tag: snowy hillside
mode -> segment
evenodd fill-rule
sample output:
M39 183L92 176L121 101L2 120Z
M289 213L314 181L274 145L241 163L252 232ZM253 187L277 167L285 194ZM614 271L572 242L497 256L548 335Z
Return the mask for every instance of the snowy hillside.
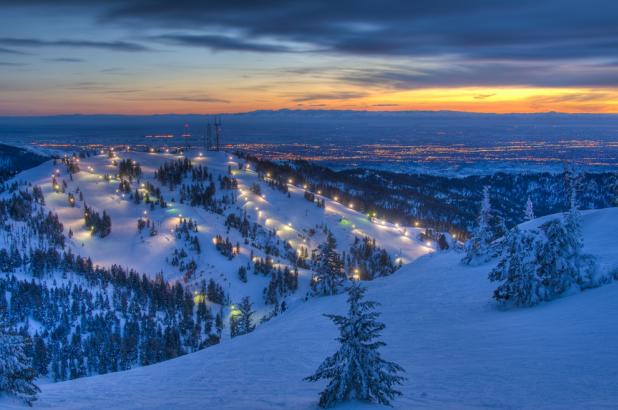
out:
M287 180L288 195L267 185L277 177L263 175L261 179L250 164L222 152L188 152L186 156L195 167L204 166L214 182L223 177L234 177L238 182L238 190L217 189L215 197L227 206L219 214L180 200L179 185L172 189L155 178L155 171L163 164L183 160L185 156L171 153L123 151L112 155L102 154L80 159L79 172L70 177L64 165L54 166L51 161L20 174L18 178L40 186L45 197L46 208L58 214L67 234L71 230L73 236L69 243L75 253L92 259L93 263L102 266L116 264L152 275L162 272L167 280L182 280L197 288L198 284L211 278L220 283L234 302L248 295L259 308L264 288L269 284L266 276L249 274L247 284L240 281L236 273L240 267L251 264L251 258L265 258L269 256L263 249L268 238L247 243L237 229L229 229L225 224L227 215L234 213L240 217L245 213L251 223L255 222L266 232L272 232L279 244L289 243L294 253L307 247L308 255L325 239L321 229L326 226L336 238L338 252L345 252L354 242L355 237L362 238L366 236L376 240L377 246L386 250L396 265L404 264L434 250L435 244L418 241L419 228L398 226L371 218L353 210L354 204L343 204L325 198L325 207L319 207L304 198L305 189ZM112 222L111 234L99 239L84 227L85 205L98 212L106 211ZM189 251L187 242L173 234L181 221L190 219L197 223L198 229L194 236L198 238L201 249L199 254ZM118 165L123 160L135 161L141 167L141 176L132 181L126 194L119 190ZM166 208L136 202L128 197L137 190L144 196L149 187L158 187L167 203ZM175 249L185 248L189 254L187 258L195 261L198 269L188 278L171 263ZM216 250L217 234L239 248L240 253L231 260ZM286 303L305 297L311 277L309 269L299 269L299 290ZM149 236L147 231L138 234L137 220L150 219L159 234ZM291 265L283 254L273 258L273 267ZM260 196L253 192L252 185L260 183ZM73 195L75 203L70 203L69 193ZM54 187L52 176L61 188ZM186 177L183 182L189 183L192 178ZM152 201L157 200L150 191Z
M381 302L382 320L386 323L384 357L397 362L407 370L403 396L393 402L397 409L424 408L612 408L618 401L618 351L618 285L614 283L527 309L499 310L490 296L495 286L486 279L492 263L477 267L461 266L459 252L429 254L405 266L388 278L380 278L367 283L369 299ZM112 408L117 409L205 409L315 409L321 385L304 382L302 378L312 373L324 357L336 350L336 329L322 313L343 313L346 296L340 295L294 305L285 315L260 326L252 333L192 354L161 363L128 371L45 385L35 408L54 409ZM618 269L615 235L618 227L618 208L586 212L582 216L585 250L598 256L605 271ZM296 226L304 224L303 208L287 206L278 201L269 205L277 208ZM399 236L386 237L389 231L366 227L380 236L383 246L399 247ZM120 208L128 206L107 193L106 205ZM106 253L85 243L84 248L103 259ZM341 206L329 205L328 209L354 217ZM22 408L21 404L5 400L5 408ZM339 408L365 408L366 404L350 403ZM410 258L420 255L411 247L406 256ZM139 240L134 247L141 250ZM344 238L343 228L338 237Z

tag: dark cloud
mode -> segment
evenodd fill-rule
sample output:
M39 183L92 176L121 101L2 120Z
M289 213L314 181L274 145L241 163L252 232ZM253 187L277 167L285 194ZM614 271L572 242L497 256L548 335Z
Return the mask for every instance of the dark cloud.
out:
M569 64L559 65L548 62L522 63L457 63L424 69L396 66L364 69L348 70L340 74L339 81L358 86L367 87L389 88L395 90L403 90L438 87L493 86L503 86L508 85L515 86L580 87L618 87L618 66L598 66L589 64L585 65Z
M293 97L292 101L297 102L302 102L326 100L344 100L360 98L364 97L368 95L368 93L362 92L337 92L335 93L319 93L304 95L300 97L294 98Z
M91 48L108 50L129 52L144 51L148 51L149 48L139 44L131 42L119 41L102 41L80 40L45 40L33 38L10 38L4 37L0 39L0 44L16 47L57 47L80 48Z
M217 98L206 96L196 96L192 97L190 96L186 97L181 95L180 97L176 97L160 98L161 100L176 101L188 102L205 103L224 103L226 104L231 102L228 100Z
M473 99L482 100L490 98L496 95L496 93L490 93L486 94L480 94L474 95Z
M130 101L170 101L181 102L204 103L212 103L227 104L231 102L229 100L213 97L206 95L182 96L169 96L164 95L157 97L143 96L131 96L123 99Z
M97 5L93 12L92 3L73 0L13 0L0 3L20 7L56 7L64 13L71 9L77 17L96 14L100 24L128 29L137 36L148 33L139 43L71 40L0 39L0 45L16 48L40 46L90 47L121 51L144 51L146 47L141 42L159 43L206 48L217 51L227 50L266 53L296 52L373 58L374 69L343 71L338 75L343 81L368 87L389 87L393 89L411 89L423 87L464 86L528 85L554 87L571 86L616 87L618 83L616 60L618 53L618 2L614 0L383 0L322 0L300 1L278 0L174 0L113 0ZM431 61L422 67L375 67L390 59L416 62ZM323 75L308 69L298 68L297 75Z
M59 57L57 58L49 58L45 59L46 61L53 62L61 62L76 63L86 61L84 60L79 58Z
M355 0L293 2L281 0L269 0L257 2L249 0L232 1L218 0L211 1L185 0L175 1L129 0L118 6L113 6L102 16L106 21L123 22L163 27L197 29L222 27L243 33L249 38L263 36L313 45L324 51L365 55L403 55L412 56L450 54L490 59L503 58L526 59L540 59L604 56L615 54L618 37L618 26L614 21L618 12L618 3L610 0L594 0L583 2L576 0L524 0L518 1L472 0L465 1L453 0L385 0L381 1Z
M0 66L11 67L20 67L25 66L28 64L12 62L0 61Z
M0 47L0 54L4 54L21 55L26 55L27 53L22 52L22 51L10 49L2 47Z
M162 42L177 45L206 48L217 51L246 51L266 53L281 52L291 52L289 48L277 45L259 43L226 36L214 35L194 35L171 34L154 37L153 39Z

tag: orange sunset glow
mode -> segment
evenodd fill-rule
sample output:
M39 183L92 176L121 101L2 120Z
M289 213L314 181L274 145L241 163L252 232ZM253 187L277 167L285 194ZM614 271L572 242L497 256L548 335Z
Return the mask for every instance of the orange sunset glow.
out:
M381 111L406 110L446 110L501 113L525 112L618 113L618 70L610 43L616 27L610 13L600 14L573 4L561 4L558 13L550 1L524 6L500 4L432 6L397 3L381 9L377 4L342 4L334 10L319 2L308 5L279 4L266 7L251 5L239 12L232 6L211 7L191 2L147 4L139 1L115 2L89 7L70 1L55 9L42 2L15 2L5 7L0 18L0 115L35 115L81 113L153 114L160 113L226 113L270 109L335 109Z

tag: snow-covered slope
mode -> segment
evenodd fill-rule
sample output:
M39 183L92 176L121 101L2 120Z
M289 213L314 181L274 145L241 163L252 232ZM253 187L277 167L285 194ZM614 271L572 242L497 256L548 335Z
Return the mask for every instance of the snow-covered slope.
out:
M407 265L391 276L368 283L368 298L382 302L383 320L386 324L384 356L401 364L407 371L408 380L403 387L403 396L393 403L397 409L426 408L559 408L568 409L615 408L618 395L618 284L611 284L531 308L502 311L491 300L492 285L486 278L492 264L472 268L459 265L460 253L429 254ZM259 327L253 333L177 359L128 371L42 386L42 393L35 407L43 409L274 409L315 409L321 385L304 382L302 378L312 373L324 357L336 350L336 329L322 313L342 313L345 308L345 295L295 305L286 314ZM618 227L617 208L588 212L582 215L586 250L601 257L605 270L618 268L615 234ZM367 404L351 403L340 408L365 408ZM6 409L22 406L5 402Z
M202 249L201 255L191 254L199 266L191 281L195 284L211 278L221 283L233 302L237 302L244 296L249 296L261 313L267 313L271 307L261 305L263 291L269 280L266 276L250 274L248 284L240 282L237 274L238 268L249 263L251 252L258 257L266 256L263 252L245 244L239 232L224 225L226 215L231 211L241 215L246 212L251 222L256 222L267 230L274 230L278 239L289 242L295 250L302 246L314 249L325 239L318 226L327 225L337 240L338 252L347 251L356 237L368 236L376 240L377 245L385 249L397 263L407 263L434 250L434 245L416 240L421 228L397 226L381 221L371 221L367 216L354 210L352 204L343 204L325 198L325 208L319 208L304 198L305 188L288 183L290 196L270 187L258 178L257 172L238 158L222 152L200 152L192 150L185 153L195 166L201 165L207 167L217 185L217 195L223 195L217 183L217 177L229 175L230 169L238 181L239 190L232 193L237 200L222 216L201 208L179 203L178 189L171 191L155 179L153 172L166 162L185 158L173 153L118 151L114 160L105 154L80 159L80 171L70 179L64 165L54 166L50 161L20 174L17 179L26 180L41 187L45 196L46 207L57 214L65 227L65 235L71 229L74 235L69 245L76 254L91 258L95 264L106 267L115 264L152 275L162 272L167 280L176 280L182 277L177 268L166 262L174 250L186 245L172 233L181 217L194 219L199 225L198 235ZM118 168L112 162L129 159L139 163L142 170L141 183L160 186L169 208L161 209L157 205L153 211L145 203L137 204L118 191L119 180L106 181L104 176L118 174ZM99 212L106 211L112 219L112 230L110 235L102 239L93 236L84 226L84 203ZM241 253L231 261L216 251L213 239L217 235L228 236L233 244L240 243ZM300 269L299 290L287 299L288 305L304 298L312 272ZM137 232L137 220L145 215L156 224L159 235L152 237ZM69 206L67 192L82 191L84 202L77 200L75 208ZM58 184L67 183L66 193L57 192L52 185L52 174L56 175ZM260 181L263 197L252 193L251 186ZM287 264L283 257L274 261L282 266ZM134 180L131 191L141 187ZM311 229L318 232L314 235L310 234Z

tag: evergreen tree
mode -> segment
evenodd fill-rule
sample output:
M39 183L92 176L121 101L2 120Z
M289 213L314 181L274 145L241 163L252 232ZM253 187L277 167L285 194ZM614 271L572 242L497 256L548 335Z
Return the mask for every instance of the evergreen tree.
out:
M336 251L336 241L333 235L329 232L325 242L318 247L317 258L315 273L312 279L311 288L314 295L332 295L337 294L345 278L345 274L343 268L343 264L338 253Z
M492 210L489 194L489 186L485 186L483 192L483 197L480 214L478 220L478 225L471 237L466 243L466 255L461 261L466 264L480 264L488 261L498 254L494 241L507 233L503 219Z
M247 270L245 266L240 266L238 270L238 275L240 280L245 283L247 282Z
M250 301L249 297L244 297L239 305L237 309L232 309L230 321L231 336L234 337L246 334L252 332L255 328L252 317L254 313L252 309L252 304Z
M25 338L22 335L12 334L5 328L0 333L0 392L11 394L20 398L30 406L36 399L36 394L41 390L32 382L36 376L36 370L32 367L30 358L26 354Z
M599 285L595 277L597 266L596 259L581 252L582 247L581 236L567 223L556 219L547 222L536 229L522 232L515 230L507 237L504 252L498 264L489 275L490 280L503 282L494 292L494 297L501 303L512 303L519 306L532 306L541 302L553 300L573 288L583 289Z
M405 370L396 363L385 361L381 356L378 349L386 344L381 341L376 341L385 325L377 320L379 313L374 311L378 304L370 301L363 301L364 294L367 290L358 284L354 284L348 288L348 316L332 315L324 315L332 320L339 329L340 335L338 339L340 346L337 352L323 361L314 374L304 379L313 382L323 379L329 380L327 387L321 392L319 403L321 407L330 407L340 402L355 399L389 405L391 400L402 393L393 388L406 379L397 374Z
M569 210L565 213L564 217L564 221L567 229L573 240L577 243L579 247L583 247L583 241L581 227L581 216L578 208L577 201L577 193L574 181L570 189Z
M48 371L49 359L49 355L45 343L44 339L37 334L36 333L33 339L34 344L33 367L37 374L42 375L46 375Z
M504 250L505 254L494 269L490 273L488 278L492 281L504 281L494 292L494 298L501 303L512 303L518 306L532 306L541 302L545 297L545 290L541 279L537 274L538 267L537 263L538 235L533 231L521 231L515 228L507 236Z
M546 239L538 252L539 274L546 288L547 300L554 299L575 286L587 287L591 286L594 274L594 259L590 256L581 254L582 240L577 230L570 226L570 222L563 223L558 220L551 220L540 227Z
M533 208L533 204L530 196L528 196L525 213L525 221L527 221L535 219L534 209Z

